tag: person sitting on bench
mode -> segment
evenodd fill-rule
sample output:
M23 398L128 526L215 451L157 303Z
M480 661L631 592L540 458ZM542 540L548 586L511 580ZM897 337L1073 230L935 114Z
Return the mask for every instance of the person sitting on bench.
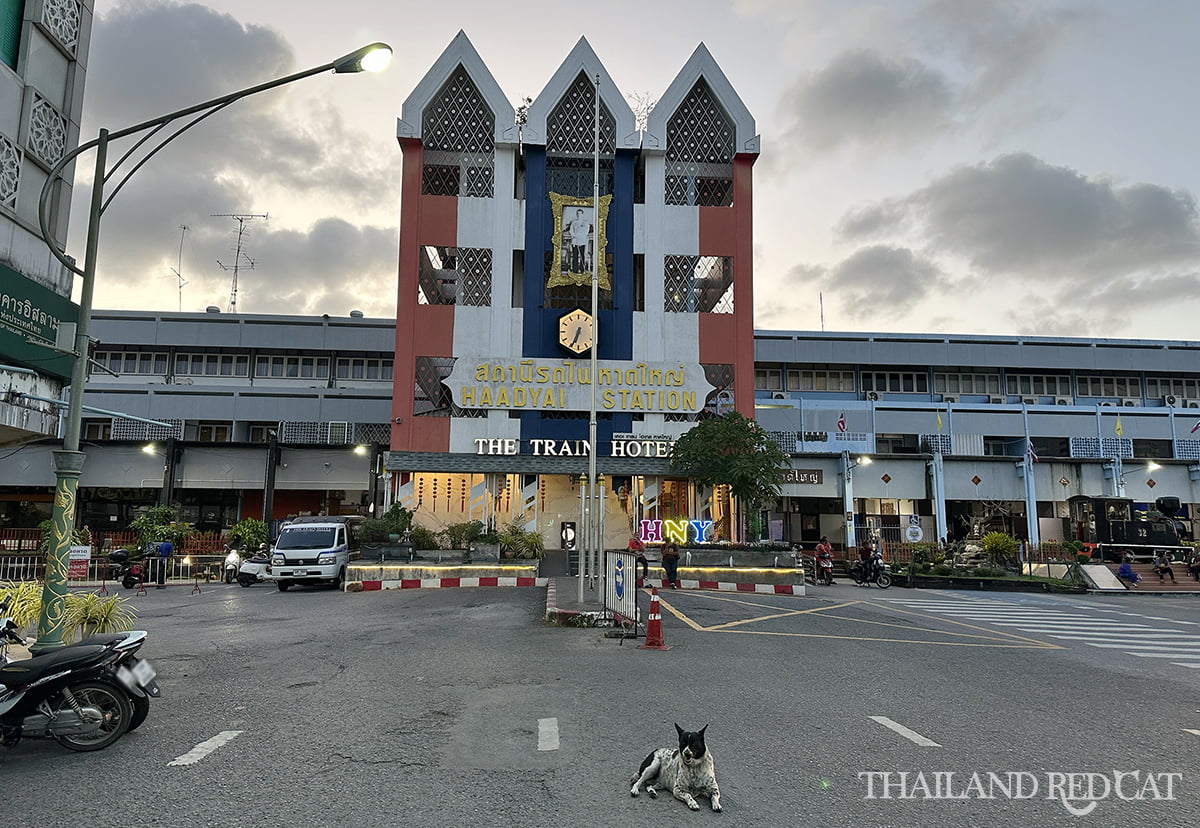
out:
M1136 587L1142 578L1133 570L1130 563L1127 561L1121 564L1116 575L1121 581L1128 582L1131 587Z
M1154 569L1162 582L1165 576L1169 575L1173 583L1177 581L1172 568L1170 564L1171 562L1169 554L1161 550L1156 556L1154 562Z

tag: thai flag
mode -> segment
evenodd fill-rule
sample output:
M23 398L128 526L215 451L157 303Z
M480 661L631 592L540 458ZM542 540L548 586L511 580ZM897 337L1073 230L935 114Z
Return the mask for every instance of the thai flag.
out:
M1039 462L1039 458L1035 451L1031 441L1027 440L1027 454L1031 462Z
M843 433L846 431L846 422L845 413L843 410L840 414L836 424L838 432ZM1200 423L1197 424L1200 426Z

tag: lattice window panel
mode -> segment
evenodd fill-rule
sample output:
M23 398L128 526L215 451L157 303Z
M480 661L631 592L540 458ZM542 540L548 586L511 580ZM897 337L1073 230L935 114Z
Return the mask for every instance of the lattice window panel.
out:
M1175 455L1177 459L1196 460L1200 460L1200 440L1184 440L1175 440Z
M796 432L785 432L771 431L766 433L778 446L781 450L788 454L794 454L798 453Z
M110 439L115 440L132 440L139 441L162 440L173 438L182 439L183 435L184 423L183 419L164 419L159 422L170 425L161 426L123 418L113 418Z
M464 305L482 307L490 306L492 287L492 251L485 248L464 248L425 246L421 250L418 278L418 304Z
M390 425L385 423L353 423L352 428L353 442L357 444L373 444L388 445L390 441Z
M66 119L43 97L35 93L33 97L28 136L28 148L39 158L48 165L53 165L61 159L65 151L66 133Z
M699 414L682 414L669 412L664 414L664 422L695 422L699 420Z
M591 198L594 192L593 154L585 158L573 157L548 157L546 164L546 191L572 196ZM602 156L600 160L600 173L599 178L600 196L613 194L613 160Z
M734 307L733 292L733 265L730 257L668 255L664 257L664 311L678 313L733 313Z
M920 436L920 441L924 451L930 453L940 453L946 455L953 453L951 436L948 434L927 434Z
M76 55L77 51L81 20L80 3L75 0L43 0L42 26L72 55Z
M290 421L281 421L279 442L291 444L321 444L325 443L327 431L327 424L322 422Z
M424 150L422 188L423 194L477 197L492 197L494 192L494 146L495 116L465 69L459 66L422 114L422 133Z
M547 154L594 157L595 151L595 86L585 73L580 73L565 95L551 111L547 120ZM600 105L600 155L612 157L615 153L616 135L616 119L601 98Z
M1070 437L1069 442L1071 457L1092 458L1109 458L1117 456L1124 458L1133 458L1133 441L1129 438L1114 438Z
M666 156L665 203L671 205L729 206L733 203L732 166L735 149L735 125L704 80L700 79L688 94L668 122Z
M456 417L467 418L482 418L487 416L487 409L471 409L461 408L453 403L451 396L442 380L449 376L455 363L455 357L425 357L417 356L415 363L414 414L420 416Z
M20 148L14 143L0 135L0 204L12 210L16 210L17 195L19 188L22 154Z

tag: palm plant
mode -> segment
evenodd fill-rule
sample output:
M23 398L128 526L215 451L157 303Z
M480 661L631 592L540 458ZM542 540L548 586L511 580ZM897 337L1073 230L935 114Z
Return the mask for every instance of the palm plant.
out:
M103 597L93 593L71 593L66 596L64 614L64 639L81 638L91 634L124 631L130 629L136 617L136 611L127 599L115 595Z

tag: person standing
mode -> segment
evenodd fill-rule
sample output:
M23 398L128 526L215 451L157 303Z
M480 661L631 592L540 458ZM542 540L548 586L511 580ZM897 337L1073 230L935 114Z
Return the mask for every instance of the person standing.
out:
M680 554L678 546L673 542L667 542L662 549L662 564L666 573L666 577L670 587L676 589L680 588L677 572Z
M591 226L582 209L576 209L576 217L568 224L565 234L570 242L569 261L569 273L587 273L587 257L589 238Z
M168 540L164 540L158 543L156 564L157 570L157 583L156 588L165 588L165 579L170 557L173 552L173 544Z

